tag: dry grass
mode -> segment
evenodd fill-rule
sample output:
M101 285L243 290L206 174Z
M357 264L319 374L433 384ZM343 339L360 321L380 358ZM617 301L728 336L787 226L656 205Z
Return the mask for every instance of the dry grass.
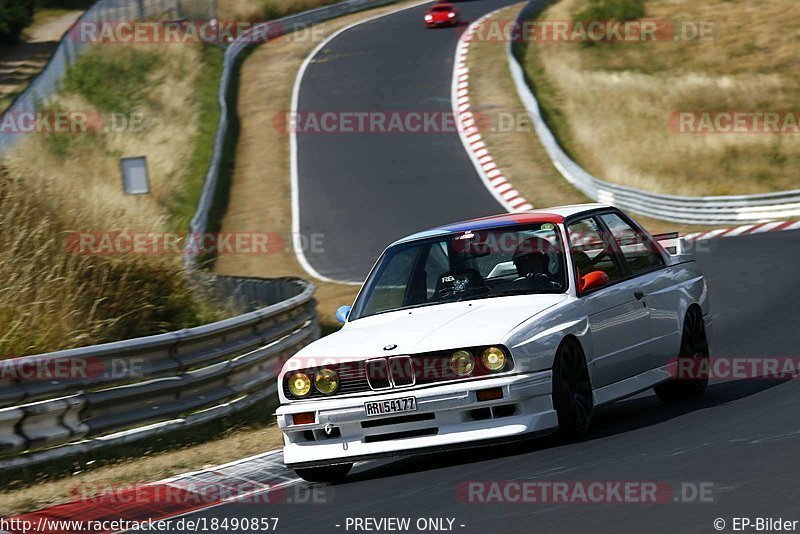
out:
M264 21L334 3L340 0L218 0L218 19L229 21Z
M203 71L190 67L200 61L199 50L191 46L154 45L145 52L121 45L135 55L156 54L158 64L145 76L143 100L125 104L131 106L115 111L130 116L137 114L143 119L143 129L139 131L101 132L82 134L32 135L6 159L6 164L12 175L57 193L53 198L54 206L62 211L80 213L76 221L84 229L106 230L123 228L155 231L167 229L166 208L174 196L183 191L182 171L189 162L196 133L198 109L192 95ZM147 155L152 193L145 197L132 198L122 195L118 157ZM81 94L71 93L58 96L47 105L49 109L87 111L109 117L110 110L100 111ZM119 54L113 47L97 47L80 60L90 65L94 55L101 57Z
M75 21L76 21L84 11L72 9L52 8L40 8L35 11L33 22L30 27L26 28L24 32L25 40L29 42L55 41L59 41L64 34Z
M800 16L800 4L789 0L763 0L755 4L746 0L648 0L646 17L671 21L706 21L714 23L713 41L676 41L649 43L621 43L593 45L536 42L528 47L525 56L526 68L551 123L565 148L592 173L603 179L653 191L685 195L754 193L800 188L795 168L800 161L800 136L744 134L698 135L672 133L667 127L667 115L676 110L795 110L800 99L800 83L796 77L800 34L785 23ZM539 17L546 20L568 20L583 4L583 0L562 0Z
M58 480L40 482L30 488L0 492L0 516L10 516L70 501L73 495L79 494L80 487L99 488L123 488L131 485L148 483L182 473L218 465L279 448L283 445L282 435L274 425L262 428L233 431L217 439L205 443L154 455L145 454L120 461L112 465L85 472L79 472Z
M67 251L68 236L75 232L162 232L170 230L169 205L186 188L186 168L191 160L198 128L198 106L193 94L203 70L189 67L200 60L198 48L166 45L163 50L149 50L160 58L156 66L146 74L146 90L134 107L118 111L141 113L144 118L143 131L103 132L88 134L31 135L4 161L0 218L0 273L4 282L0 291L0 354L9 355L47 351L145 335L188 326L220 318L224 311L213 311L195 297L177 256L116 256L76 255ZM121 190L118 157L147 155L153 193L145 198L125 197ZM50 109L91 111L95 109L82 94L61 94L47 104ZM99 46L81 59L82 65L92 64L94 54L112 54L117 58L121 51Z
M0 177L0 277L4 281L0 290L0 354L5 357L87 345L99 342L135 337L218 318L219 314L198 303L193 294L192 285L178 264L171 257L122 257L72 254L66 250L66 239L77 212L62 213L49 196L60 196L53 188L41 189L25 180Z

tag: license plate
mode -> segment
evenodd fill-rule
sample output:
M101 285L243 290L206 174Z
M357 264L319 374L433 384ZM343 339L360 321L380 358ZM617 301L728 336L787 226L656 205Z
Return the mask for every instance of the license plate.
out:
M416 411L417 407L415 397L406 397L402 398L389 400L368 402L364 404L365 410L367 416L378 416L397 413Z

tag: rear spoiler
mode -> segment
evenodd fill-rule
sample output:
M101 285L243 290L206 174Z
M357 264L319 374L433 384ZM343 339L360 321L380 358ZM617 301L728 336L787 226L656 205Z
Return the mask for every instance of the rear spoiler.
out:
M679 232L672 232L670 233L654 234L653 237L666 251L673 255L677 255L684 247L682 245Z

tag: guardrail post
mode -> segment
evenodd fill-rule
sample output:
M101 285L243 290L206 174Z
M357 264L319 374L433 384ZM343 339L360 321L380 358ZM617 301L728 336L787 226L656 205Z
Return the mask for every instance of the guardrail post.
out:
M0 454L8 454L25 450L27 443L26 439L17 433L17 426L24 416L23 410L16 408L0 409Z
M77 397L68 397L58 399L43 401L26 405L21 407L25 415L21 422L20 429L23 436L28 440L30 448L44 448L69 442L74 437L82 437L89 430L78 421L78 414L86 402Z

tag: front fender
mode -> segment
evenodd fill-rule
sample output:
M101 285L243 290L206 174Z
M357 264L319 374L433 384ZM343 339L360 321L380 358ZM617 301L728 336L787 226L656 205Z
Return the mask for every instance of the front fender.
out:
M547 370L552 368L558 347L567 336L573 336L581 343L588 360L591 353L591 341L587 315L576 313L574 301L565 303L543 315L538 316L524 323L515 329L507 338L504 343L510 350L515 363L515 369L524 372L533 372Z

